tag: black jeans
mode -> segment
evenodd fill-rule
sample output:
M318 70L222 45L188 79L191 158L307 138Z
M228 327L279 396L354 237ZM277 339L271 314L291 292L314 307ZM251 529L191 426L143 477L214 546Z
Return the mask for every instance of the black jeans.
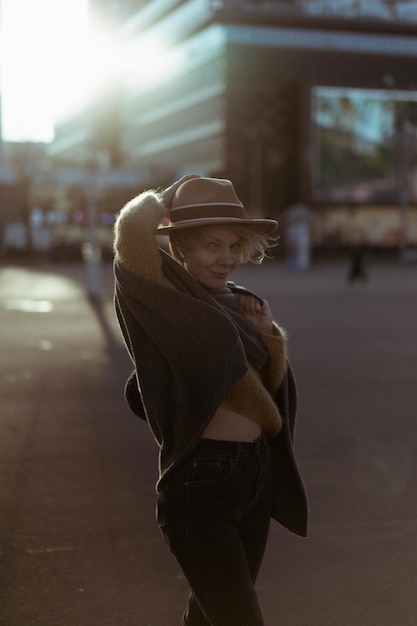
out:
M202 439L188 459L172 472L166 484L158 495L158 522L167 544L179 563L191 588L188 606L183 617L183 626L262 626L264 622L254 588L254 584L263 558L268 535L271 511L271 472L270 449L264 436L252 443L243 443Z

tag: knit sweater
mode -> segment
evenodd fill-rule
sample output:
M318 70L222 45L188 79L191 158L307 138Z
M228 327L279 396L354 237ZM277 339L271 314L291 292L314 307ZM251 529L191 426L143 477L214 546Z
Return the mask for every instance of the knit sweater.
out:
M115 308L127 348L136 367L126 386L126 396L132 411L146 419L159 446L159 477L157 489L169 474L193 449L218 406L225 403L256 420L259 412L259 398L253 398L252 405L245 406L241 403L248 385L251 389L250 395L260 392L265 400L266 414L279 416L278 429L273 417L267 419L266 425L270 433L273 485L272 517L296 534L306 535L307 504L305 491L295 459L292 445L296 411L296 387L289 363L285 359L284 338L276 325L274 336L263 337L269 356L267 367L258 374L249 366L237 328L206 290L200 285L173 259L156 246L154 229L166 212L158 195L148 191L130 202L120 213L115 227ZM177 290L166 277L173 271L183 275L185 289ZM267 346L269 341L283 347L278 350Z

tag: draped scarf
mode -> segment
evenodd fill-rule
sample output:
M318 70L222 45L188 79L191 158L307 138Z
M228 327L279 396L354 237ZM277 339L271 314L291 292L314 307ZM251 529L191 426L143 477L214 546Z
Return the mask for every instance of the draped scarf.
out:
M227 316L236 327L245 350L247 359L257 370L261 370L266 364L268 357L268 353L261 339L256 327L242 312L233 293L241 293L254 296L262 303L261 299L247 290L229 281L225 287L218 289L207 289L195 280L181 265L165 252L161 250L162 262L162 270L165 276L176 289L182 292L187 293L221 310L223 314Z

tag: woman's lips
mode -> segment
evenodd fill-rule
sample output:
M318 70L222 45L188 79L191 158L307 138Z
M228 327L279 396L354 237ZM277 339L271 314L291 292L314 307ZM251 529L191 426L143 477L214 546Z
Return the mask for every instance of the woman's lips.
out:
M224 273L212 272L212 274L215 278L222 279L222 280L227 278L228 274L229 273Z

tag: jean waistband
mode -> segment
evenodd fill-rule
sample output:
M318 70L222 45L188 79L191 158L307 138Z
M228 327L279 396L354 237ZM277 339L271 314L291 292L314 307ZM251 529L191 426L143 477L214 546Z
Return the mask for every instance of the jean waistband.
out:
M263 433L258 439L248 442L232 441L201 438L193 452L197 452L218 453L224 455L236 457L241 456L252 455L258 453L262 448L266 448L268 445L266 436Z

